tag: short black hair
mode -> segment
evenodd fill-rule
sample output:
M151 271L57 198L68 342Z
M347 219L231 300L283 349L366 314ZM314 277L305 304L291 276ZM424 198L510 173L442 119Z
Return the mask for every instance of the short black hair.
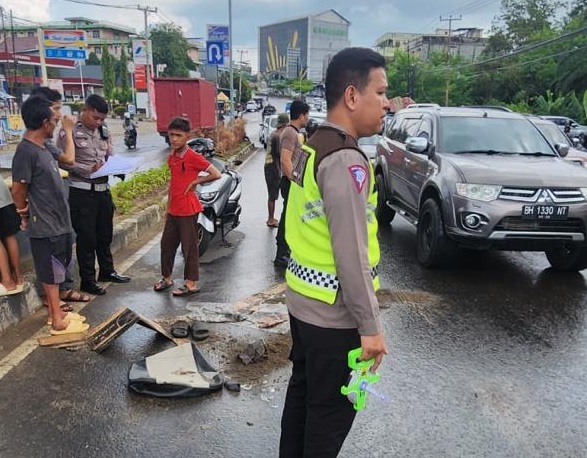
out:
M55 115L51 107L53 102L41 95L34 95L28 97L21 107L21 115L25 125L28 130L39 130L43 125L44 121L49 120Z
M92 94L85 99L85 105L103 114L107 114L109 110L108 104L105 99L101 96L97 94Z
M309 105L301 100L294 100L290 106L290 120L297 120L301 116L308 113L310 109Z
M327 106L328 110L332 108L339 102L348 86L354 85L360 93L365 89L369 81L369 75L372 68L385 68L385 60L382 55L368 48L354 47L350 47L342 50L335 55L328 65L325 82L325 91Z
M168 127L168 130L179 130L185 132L189 132L191 131L190 120L184 117L175 117L170 123Z
M62 100L62 96L60 92L56 90L50 88L46 86L40 86L35 88L31 92L31 96L38 95L42 95L50 101L54 103Z

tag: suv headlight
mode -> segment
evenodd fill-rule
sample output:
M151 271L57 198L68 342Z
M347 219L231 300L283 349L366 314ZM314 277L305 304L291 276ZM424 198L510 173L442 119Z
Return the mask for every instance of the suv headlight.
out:
M587 199L587 188L580 188L580 190L582 193L583 197L584 197L586 201Z
M464 183L456 183L457 194L464 197L474 200L478 200L488 202L493 201L497 199L501 190L501 186L493 185L476 184Z

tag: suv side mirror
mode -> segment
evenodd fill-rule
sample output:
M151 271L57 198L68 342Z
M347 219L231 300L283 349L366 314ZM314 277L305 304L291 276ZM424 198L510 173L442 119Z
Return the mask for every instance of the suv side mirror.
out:
M559 155L559 156L563 158L567 156L569 151L569 145L556 143L555 148L557 151Z
M421 154L425 153L429 146L428 139L420 137L408 137L406 141L406 149L411 152L418 153L416 154Z

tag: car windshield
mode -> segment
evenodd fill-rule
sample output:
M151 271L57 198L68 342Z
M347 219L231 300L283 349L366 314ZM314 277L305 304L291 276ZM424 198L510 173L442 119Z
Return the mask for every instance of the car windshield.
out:
M560 144L572 146L569 140L566 136L560 129L557 125L553 124L536 124L540 131L554 144Z
M506 154L531 154L542 153L546 155L556 155L552 148L544 138L527 119L501 118L469 117L453 117L442 117L440 122L438 152L451 153L478 152L488 152Z

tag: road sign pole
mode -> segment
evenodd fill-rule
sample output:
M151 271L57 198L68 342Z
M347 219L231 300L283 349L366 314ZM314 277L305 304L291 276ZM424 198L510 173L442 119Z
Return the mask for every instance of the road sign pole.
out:
M45 56L44 37L44 33L42 28L38 28L37 31L38 43L40 63L41 68L42 84L43 86L47 86L48 82L47 70L46 65Z

